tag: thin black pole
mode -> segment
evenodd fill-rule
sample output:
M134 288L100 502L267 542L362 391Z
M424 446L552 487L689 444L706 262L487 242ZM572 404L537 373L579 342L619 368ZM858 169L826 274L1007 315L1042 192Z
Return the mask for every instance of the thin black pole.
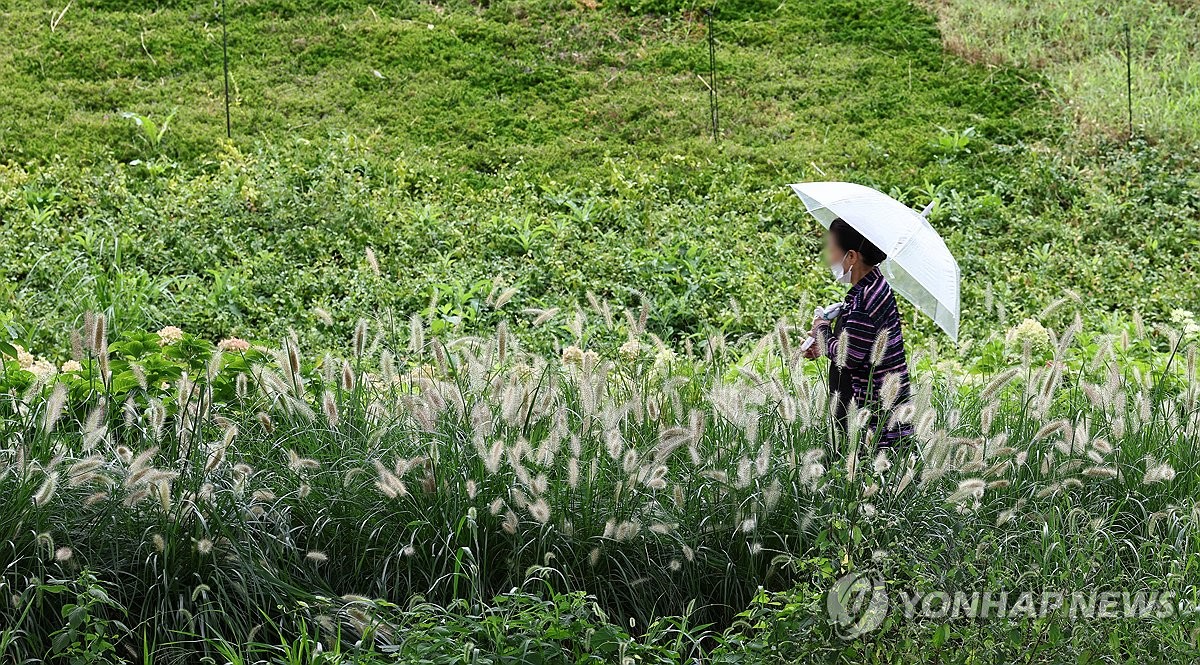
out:
M1127 76L1127 102L1128 124L1128 136L1131 141L1133 135L1133 114L1132 95L1131 34L1130 26L1126 22L1125 29Z
M707 20L710 66L709 94L710 100L710 117L712 128L712 134L714 142L718 140L719 130L719 116L715 61L715 37L713 29L714 10L710 8L706 10Z
M228 50L226 20L225 0L221 0L221 17L223 49L224 85L226 123L227 138L231 138L230 92Z

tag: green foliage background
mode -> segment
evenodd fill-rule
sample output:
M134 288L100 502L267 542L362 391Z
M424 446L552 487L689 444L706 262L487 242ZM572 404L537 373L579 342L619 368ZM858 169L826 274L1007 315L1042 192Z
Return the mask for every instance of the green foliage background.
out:
M780 315L803 319L810 305L838 298L819 258L819 231L784 188L789 181L851 179L891 191L916 208L938 198L934 219L964 268L964 337L981 338L1013 317L1036 311L1070 287L1085 297L1094 316L1134 308L1159 318L1169 307L1194 305L1195 267L1185 259L1199 240L1196 155L1182 144L1077 137L1035 71L969 64L945 53L932 17L902 0L721 4L716 22L722 133L717 143L709 135L706 32L696 7L638 3L590 8L566 2L422 3L229 2L234 140L225 142L218 4L84 2L61 8L48 2L4 0L0 36L22 47L0 52L0 266L6 323L23 341L45 347L87 308L108 310L120 330L173 324L210 338L228 334L271 337L290 326L326 345L341 341L363 310L425 311L452 323L479 319L478 300L496 278L521 288L516 307L572 306L590 290L622 303L653 302L652 330L679 338L718 328L731 333L766 330ZM315 324L313 307L331 310L338 322L331 330ZM383 272L375 278L364 257L371 246ZM930 327L908 312L918 337Z
M230 335L276 341L293 328L307 351L343 347L359 317L391 311L371 326L393 335L417 312L439 339L457 327L487 330L525 308L573 307L590 292L619 305L652 304L648 330L680 343L719 329L731 337L769 330L780 316L803 322L810 306L839 298L819 255L820 231L785 188L790 181L844 179L880 187L917 208L936 198L933 220L964 268L964 339L979 340L1027 315L1060 329L1081 308L1087 329L1132 336L1122 314L1133 309L1158 322L1176 307L1198 310L1195 252L1200 241L1200 172L1188 104L1169 84L1147 84L1147 126L1128 142L1107 94L1122 62L1107 50L1112 18L1068 0L1038 4L1038 31L1021 31L1026 11L998 11L958 21L986 3L938 2L938 17L904 0L728 1L715 6L721 134L710 138L704 6L679 0L414 2L229 0L233 140L225 140L219 2L0 0L0 76L0 326L37 355L66 359L66 332L88 309L107 313L116 354L158 344L145 331L176 324L188 331L189 373L199 377L212 341ZM1147 505L1130 499L1146 454L1172 456L1181 480L1155 499L1187 505L1195 484L1196 455L1183 428L1159 423L1130 436L1123 461L1131 486L1063 500L1067 519L1022 525L1022 546L1003 551L988 518L969 539L949 530L945 507L908 505L904 522L942 530L946 542L897 531L925 549L894 563L900 580L1016 582L1025 566L1052 582L1173 583L1194 567L1194 516L1180 517L1158 535ZM843 541L866 553L877 542L838 522L810 559L795 562L796 587L727 608L734 625L690 626L679 608L636 630L646 642L642 662L673 662L699 645L734 662L890 660L872 642L843 643L823 621L822 595L846 561ZM636 646L579 592L547 599L483 593L470 605L404 607L413 635L396 659L440 653L446 663L478 644L508 663L561 648L561 663ZM917 624L884 628L897 652L972 662L991 650L1035 662L1166 657L1196 646L1188 625L1098 624L1067 631L1043 622L1018 627ZM62 652L106 651L103 628L122 615L93 592L108 584L81 571L78 579L29 586L56 622L70 605ZM1187 79L1188 10L1140 2L1158 14L1174 37L1146 61ZM1161 383L1168 372L1147 359L1173 356L1167 341L1137 339L1123 368ZM1012 349L995 340L972 347L963 365L988 373L1010 365ZM280 446L246 417L247 458L281 465ZM542 347L569 340L565 311L547 331L514 320L509 328ZM70 522L38 513L45 525L16 533L38 566L52 567L37 536ZM83 520L78 531L124 556L146 533L131 527L120 542ZM336 428L297 426L277 436L322 452ZM1115 538L1107 542L1072 516L1075 505L1104 510ZM39 430L37 410L5 420L12 442ZM973 436L987 399L970 391L963 432ZM643 618L661 613L658 588L642 587L636 605ZM154 386L183 376L172 363L146 363ZM905 308L910 336L940 341L929 323ZM195 589L165 574L162 598L174 603ZM362 461L362 437L346 434L340 460ZM1081 417L1090 402L1072 388L1062 417ZM1051 317L1037 314L1070 289L1081 298ZM33 375L15 370L8 401L28 392ZM489 305L500 285L520 289L507 309ZM32 480L8 502L31 512ZM277 648L303 662L312 641ZM1100 357L1098 338L1081 335L1087 358ZM129 390L134 372L118 358L114 366ZM96 555L79 546L63 570ZM293 600L305 593L282 586L268 590ZM1055 46L1082 34L1079 51ZM1054 31L1054 21L1084 28Z

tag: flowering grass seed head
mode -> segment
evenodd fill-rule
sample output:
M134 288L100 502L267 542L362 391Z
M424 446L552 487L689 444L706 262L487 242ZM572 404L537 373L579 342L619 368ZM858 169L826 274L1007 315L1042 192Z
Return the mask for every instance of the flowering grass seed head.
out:
M322 409L330 427L336 428L340 421L338 408L335 396L332 391L324 391L322 402Z
M886 355L889 342L890 329L886 328L881 328L877 334L873 343L869 358L869 363L871 367L875 367L882 363Z
M43 432L48 434L54 431L55 426L62 414L67 402L67 389L64 383L58 381L55 385L49 398L46 403L44 416L42 426Z
M365 250L365 260L371 272L377 277L381 275L380 265L373 249L368 246Z
M847 330L842 330L837 340L837 346L835 362L838 367L843 369L847 366L849 346L849 338Z
M1152 458L1148 458L1146 464L1145 472L1143 476L1143 484L1148 485L1169 482L1175 479L1176 471L1170 465L1159 462Z

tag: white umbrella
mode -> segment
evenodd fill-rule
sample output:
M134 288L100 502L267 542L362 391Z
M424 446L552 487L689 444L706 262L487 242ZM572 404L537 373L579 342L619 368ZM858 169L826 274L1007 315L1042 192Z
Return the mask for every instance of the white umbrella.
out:
M802 199L809 213L828 229L834 219L841 218L887 255L880 268L891 287L932 319L957 342L960 313L960 272L956 261L937 232L925 218L933 204L920 213L889 196L869 187L845 182L810 182L790 185L794 193Z

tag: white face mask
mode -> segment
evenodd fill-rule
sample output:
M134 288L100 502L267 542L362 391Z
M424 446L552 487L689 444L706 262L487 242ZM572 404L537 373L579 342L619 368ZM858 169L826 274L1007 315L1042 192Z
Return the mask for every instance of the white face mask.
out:
M843 283L850 283L851 275L851 270L844 267L844 263L847 255L845 253L842 260L830 266L831 272L836 282Z

